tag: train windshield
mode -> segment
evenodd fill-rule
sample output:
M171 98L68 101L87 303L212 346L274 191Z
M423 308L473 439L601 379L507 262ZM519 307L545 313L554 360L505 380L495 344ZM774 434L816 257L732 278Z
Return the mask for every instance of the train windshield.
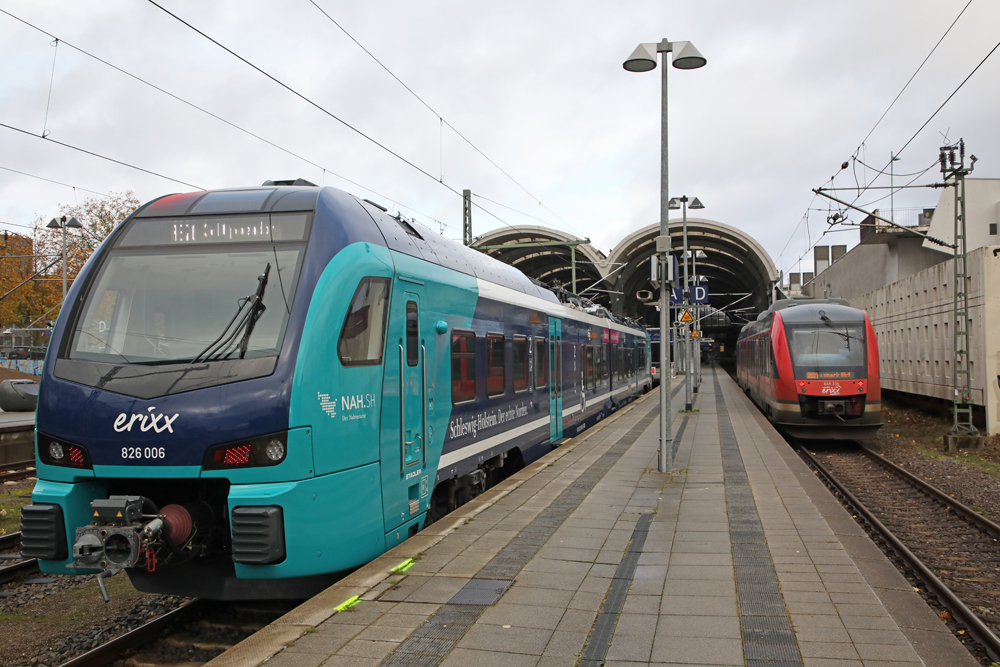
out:
M169 364L258 358L278 355L290 311L305 246L309 216L305 214L273 215L134 220L105 261L77 321L69 358L117 364Z
M865 379L867 375L867 356L863 323L840 323L831 321L818 323L787 325L786 329L795 379L828 379Z

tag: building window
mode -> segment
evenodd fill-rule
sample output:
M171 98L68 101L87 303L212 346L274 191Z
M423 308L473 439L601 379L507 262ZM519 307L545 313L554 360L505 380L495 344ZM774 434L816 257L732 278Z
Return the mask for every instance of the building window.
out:
M474 400L476 393L476 341L474 332L465 332L455 331L452 335L452 401L456 404Z
M528 390L528 342L525 336L514 336L512 344L512 372L513 390L516 393Z
M534 366L535 388L537 389L547 387L547 364L546 353L547 347L545 338L534 338L534 344L535 348L534 353Z
M989 234L992 235L997 235L998 233L998 224L996 223L990 223L989 226Z
M487 358L488 362L487 383L487 395L490 397L502 395L505 391L505 340L502 334L487 334Z

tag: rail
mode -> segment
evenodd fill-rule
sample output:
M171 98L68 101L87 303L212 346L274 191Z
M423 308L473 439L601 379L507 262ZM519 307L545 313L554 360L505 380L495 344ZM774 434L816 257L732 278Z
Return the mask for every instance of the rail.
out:
M871 511L804 447L799 447L799 451L819 473L864 519L886 542L893 551L912 569L928 588L948 610L956 621L965 627L974 640L982 646L993 661L1000 662L1000 640L972 610L932 571ZM935 489L929 495L965 516L965 511L985 520L969 508ZM901 476L909 483L916 477L864 448L865 455L876 460L894 473L907 473ZM1000 537L1000 526L986 520L990 527L984 529ZM920 491L934 488L920 480Z

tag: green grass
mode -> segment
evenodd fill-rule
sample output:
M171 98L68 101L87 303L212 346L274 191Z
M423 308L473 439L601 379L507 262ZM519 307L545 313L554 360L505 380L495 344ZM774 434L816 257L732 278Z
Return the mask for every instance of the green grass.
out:
M31 488L21 488L13 491L6 491L0 492L0 534L5 534L20 531L21 508L31 502Z
M912 443L915 450L928 458L938 460L947 460L960 463L980 472L996 477L1000 478L1000 463L995 462L981 457L973 452L967 451L962 451L954 453L947 453L938 449L932 448L919 443Z

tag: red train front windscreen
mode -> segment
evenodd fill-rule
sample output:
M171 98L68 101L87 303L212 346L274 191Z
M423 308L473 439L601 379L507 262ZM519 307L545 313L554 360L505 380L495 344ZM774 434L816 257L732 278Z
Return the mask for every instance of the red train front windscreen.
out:
M786 335L795 379L802 380L847 380L867 378L867 354L864 322L841 323L827 322L800 324L786 324Z

